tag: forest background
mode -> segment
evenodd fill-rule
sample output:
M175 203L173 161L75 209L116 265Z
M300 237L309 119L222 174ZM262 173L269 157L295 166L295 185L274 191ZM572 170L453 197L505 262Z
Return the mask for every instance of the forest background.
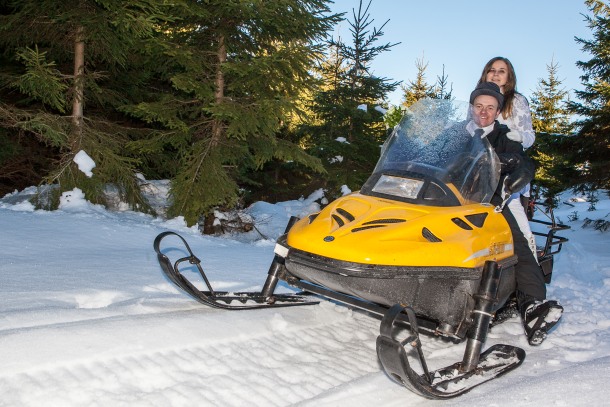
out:
M189 225L199 223L204 232L212 232L213 210L239 208L259 199L271 202L290 200L324 187L328 197L341 196L343 186L356 191L369 176L379 156L379 147L410 105L423 97L454 98L445 72L428 84L424 56L416 61L417 75L403 82L375 75L370 67L378 56L390 52L396 44L383 42L384 22L374 25L367 0L345 15L333 13L328 0L83 0L73 4L51 0L0 0L0 195L38 184L37 207L56 208L61 193L79 187L89 201L110 206L108 190L116 192L131 209L151 213L152 209L141 193L147 179L171 180L169 216L183 216ZM537 140L528 153L538 162L535 189L551 202L560 191L570 188L588 192L593 206L597 189L610 190L610 6L601 0L584 0L591 39L575 38L590 59L576 63L582 72L582 87L571 99L558 74L558 62L551 61L530 100ZM94 177L83 173L74 158L83 152L95 162ZM400 106L389 105L387 96L399 88L403 95ZM334 28L343 21L350 29L345 37L332 36Z

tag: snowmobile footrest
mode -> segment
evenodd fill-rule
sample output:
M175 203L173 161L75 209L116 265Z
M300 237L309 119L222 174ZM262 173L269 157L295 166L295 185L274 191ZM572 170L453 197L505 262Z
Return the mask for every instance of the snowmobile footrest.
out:
M462 361L449 366L429 373L422 351L414 313L411 308L398 304L389 309L381 324L380 335L377 339L377 354L386 373L395 381L403 385L416 394L431 399L445 399L455 397L465 393L479 385L502 375L518 367L525 358L525 353L522 349L507 345L494 345L481 354L477 365L470 371L461 371ZM408 314L410 334L404 341L399 341L394 338L394 322L402 312ZM417 373L411 366L408 355L407 346L410 351L415 350L423 373Z

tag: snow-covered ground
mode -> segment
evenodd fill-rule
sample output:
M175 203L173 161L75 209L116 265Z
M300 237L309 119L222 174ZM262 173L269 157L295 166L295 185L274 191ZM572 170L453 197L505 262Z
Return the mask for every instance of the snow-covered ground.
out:
M87 202L75 190L56 212L35 210L25 201L26 193L7 195L0 202L0 406L352 406L459 405L484 406L608 406L610 367L610 233L581 227L586 217L610 219L610 202L602 192L595 212L588 212L589 203L577 199L555 211L561 220L573 228L561 234L570 239L556 259L552 285L548 286L549 297L560 300L565 308L564 318L541 347L529 347L517 317L492 329L487 344L506 343L524 348L528 354L521 368L450 401L427 401L391 381L381 369L374 349L380 321L364 313L325 301L316 306L246 311L223 311L204 307L177 290L163 275L151 245L157 234L170 229L183 235L203 262L215 288L234 291L260 289L273 256L273 240L259 240L258 231L232 238L201 236L195 228L187 228L181 219L166 220L132 212L111 212ZM260 232L272 239L281 233L289 216L311 212L317 205L312 198L278 204L259 203L251 209ZM464 347L424 336L424 349L432 370L461 360Z

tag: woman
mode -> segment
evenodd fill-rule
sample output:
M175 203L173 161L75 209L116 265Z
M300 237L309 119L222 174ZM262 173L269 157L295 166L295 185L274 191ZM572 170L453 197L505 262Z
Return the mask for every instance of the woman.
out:
M516 75L512 64L506 57L494 57L485 66L478 83L487 82L494 82L499 86L504 98L504 104L497 120L508 127L510 131L507 135L510 139L522 143L524 149L531 147L535 140L535 134L533 128L530 109L526 98L516 91ZM528 220L521 202L521 195L529 198L529 184L522 191L514 194L508 205L519 224L521 230L529 243L535 258L537 259L535 240L530 228Z
M494 82L499 86L504 98L504 105L498 120L501 124L505 124L511 130L508 136L513 140L522 143L524 148L529 148L535 142L535 135L532 124L530 108L526 98L521 94L516 91L516 77L514 69L511 62L507 58L501 57L494 57L485 66L478 83L487 82Z

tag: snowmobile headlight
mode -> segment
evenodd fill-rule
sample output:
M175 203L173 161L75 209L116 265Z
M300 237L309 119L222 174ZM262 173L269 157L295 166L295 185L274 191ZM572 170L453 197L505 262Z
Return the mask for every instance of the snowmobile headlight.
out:
M411 199L416 199L418 194L424 183L422 180L418 180L387 175L383 174L372 189L375 192Z

